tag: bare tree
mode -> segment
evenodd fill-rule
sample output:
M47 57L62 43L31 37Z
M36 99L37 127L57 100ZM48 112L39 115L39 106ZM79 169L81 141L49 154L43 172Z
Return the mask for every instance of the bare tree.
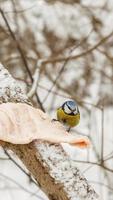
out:
M113 91L113 60L112 51L113 35L112 18L113 8L110 1L97 2L66 0L58 1L60 0L30 1L28 5L26 5L24 0L12 0L8 1L1 1L0 6L1 17L0 36L1 45L0 60L8 70L15 78L24 89L33 105L40 108L51 115L51 117L55 115L55 110L61 103L69 98L75 99L78 103L80 107L82 117L80 126L72 130L73 134L78 131L78 135L87 135L90 139L92 143L92 147L84 155L74 152L73 160L80 169L83 167L82 171L96 188L100 194L102 199L113 199L113 190L111 186L113 183L112 176L113 170L112 166L113 162L112 133L112 122ZM93 176L94 173L98 176Z

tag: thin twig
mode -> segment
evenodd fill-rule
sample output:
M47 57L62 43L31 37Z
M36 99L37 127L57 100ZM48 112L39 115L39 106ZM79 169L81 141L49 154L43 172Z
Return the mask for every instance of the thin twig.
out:
M4 149L4 152L13 163L26 175L27 175L31 182L33 182L37 187L37 184L27 172L14 160L7 151L7 150Z
M104 165L101 165L101 163L89 161L75 160L73 161L80 163L89 164L96 165L103 168L108 171L113 173L113 169L111 169ZM85 169L84 172L82 173L85 173Z
M27 95L30 99L37 91L36 92L37 89L40 76L40 72L42 64L44 60L40 59L39 61L38 59L37 67L34 74L33 79L34 80L31 88Z
M23 190L26 192L31 194L43 200L43 198L35 193L32 192L27 189L21 185L13 179L10 177L4 174L0 173L0 177L4 178L12 182L17 185Z
M9 31L11 35L11 36L15 42L17 46L17 48L20 54L25 67L29 75L31 81L33 84L33 78L30 70L26 59L24 55L23 51L20 44L17 39L10 26L6 17L5 16L5 15L2 9L0 7L0 11L2 16ZM38 95L36 94L38 93L35 93L37 100L41 109L45 112L45 110L42 104Z
M101 112L102 112L101 123L101 164L103 164L104 156L104 107L102 107Z
M97 50L97 48L103 44L110 38L113 36L113 30L111 33L104 37L96 44L92 47L88 49L88 50L77 55L64 57L56 58L52 58L45 60L43 64L54 63L52 64L59 62L63 62L69 59L71 60L75 60L84 56L88 55L88 54L93 52L91 51Z
M89 181L89 183L91 183L98 184L107 188L112 191L113 191L113 188L106 184L102 182L96 181Z
M105 162L113 158L113 155L103 160L103 162Z
M89 34L86 36L88 37L86 37L76 45L72 48L70 49L68 57L65 61L64 59L64 63L61 68L59 72L58 73L58 74L53 82L52 86L51 87L46 95L46 96L43 101L42 104L46 101L49 95L56 84L58 80L61 76L64 71L65 68L67 64L71 59L71 53L81 45L81 43L82 43L87 40L92 31L92 29Z
M34 80L31 88L27 95L29 99L30 98L33 97L33 96L36 92L37 87L38 83L38 81L39 69L36 69L33 77Z

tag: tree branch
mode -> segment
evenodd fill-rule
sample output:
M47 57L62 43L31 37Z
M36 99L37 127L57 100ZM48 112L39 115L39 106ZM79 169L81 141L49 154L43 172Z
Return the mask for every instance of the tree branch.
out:
M69 158L64 151L60 145L52 145L48 143L38 143L37 145L33 142L29 144L23 145L15 145L10 143L2 142L1 141L1 145L5 148L11 149L18 156L35 179L40 187L46 194L50 200L70 200L68 199L75 200L79 199L82 200L94 200L98 199L98 196L89 184L88 184L86 179L82 176L80 172L76 167L76 163ZM2 65L0 65L0 103L13 102L21 102L29 104L31 103L28 100L28 99L16 82Z
M101 39L101 40L96 43L96 44L91 47L86 51L84 51L76 55L68 56L60 57L56 58L58 57L45 59L44 60L42 63L43 64L53 63L52 64L59 62L64 62L65 60L65 62L69 60L75 60L86 56L91 53L95 50L98 50L98 46L99 47L102 45L113 36L113 31L106 36L102 38Z
M12 30L9 23L8 22L8 21L2 9L0 7L0 12L2 16L2 18L3 18L6 25L6 27L7 27L9 32L17 47L17 49L22 59L24 65L28 73L30 79L33 84L33 78L30 70L25 56L20 44ZM35 93L36 97L39 105L42 110L45 111L43 106L42 105L42 104L38 95L36 91Z

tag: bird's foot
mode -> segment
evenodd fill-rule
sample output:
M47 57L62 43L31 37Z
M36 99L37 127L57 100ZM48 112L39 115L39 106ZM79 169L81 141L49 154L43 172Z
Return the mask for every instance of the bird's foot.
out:
M71 128L70 126L67 130L67 132L70 132Z
M55 119L50 120L53 122L58 121L59 123L59 120Z

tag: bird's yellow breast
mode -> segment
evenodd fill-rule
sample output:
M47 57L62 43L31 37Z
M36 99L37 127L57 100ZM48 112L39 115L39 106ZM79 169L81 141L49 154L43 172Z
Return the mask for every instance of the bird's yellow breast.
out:
M79 123L80 119L80 114L72 115L67 114L62 110L64 109L60 108L58 109L57 110L57 119L65 124L71 126L69 127L74 127L75 126Z

